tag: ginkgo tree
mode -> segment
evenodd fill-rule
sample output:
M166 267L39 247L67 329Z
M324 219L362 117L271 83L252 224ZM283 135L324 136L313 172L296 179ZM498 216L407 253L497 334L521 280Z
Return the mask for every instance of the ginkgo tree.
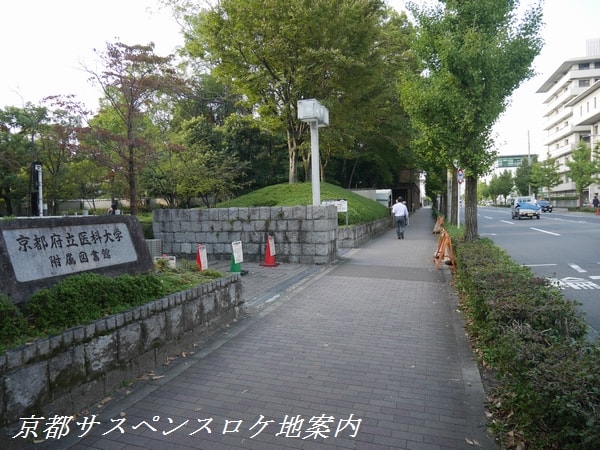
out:
M416 38L412 48L422 63L422 71L419 76L403 78L400 89L403 103L419 132L419 147L445 162L445 166L455 171L459 166L465 172L465 240L477 239L477 178L488 171L494 158L492 133L492 127L506 107L511 95L520 83L533 75L532 62L541 50L543 43L539 33L542 23L542 9L540 4L530 6L519 16L520 6L518 0L442 0L426 6L410 3L409 8L417 24Z
M582 206L582 195L584 190L594 183L600 181L600 147L597 143L593 150L585 141L580 140L576 148L571 154L569 159L566 163L568 169L567 173L569 177L575 184L575 190L578 197L578 206Z

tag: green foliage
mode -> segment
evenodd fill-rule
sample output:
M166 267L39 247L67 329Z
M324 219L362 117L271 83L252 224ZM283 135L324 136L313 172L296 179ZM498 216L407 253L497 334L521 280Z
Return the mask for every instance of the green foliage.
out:
M24 213L19 209L19 205L28 192L29 174L29 166L34 158L38 161L38 155L35 137L40 135L47 121L47 110L28 103L23 108L9 107L0 110L0 198L3 202L8 215L16 215Z
M154 239L152 224L152 213L140 213L137 217L141 227L145 239Z
M418 31L412 49L422 62L423 70L417 75L404 77L400 83L401 99L415 126L419 130L418 145L425 159L450 168L462 167L465 171L466 180L465 203L465 226L468 240L477 239L476 201L476 178L488 171L494 159L491 134L493 125L505 109L510 96L520 83L533 75L531 64L541 50L542 42L539 31L542 25L542 12L540 4L526 10L521 21L518 20L518 3L510 0L463 0L442 2L423 6L413 1L408 6L418 24Z
M33 294L25 309L36 328L50 332L59 330L77 325L87 324L103 316L112 314L121 310L141 304L164 295L164 289L159 278L155 275L150 274L142 276L122 275L113 279L91 272L88 272L66 278L59 283L49 288L42 289Z
M312 205L312 183L295 183L293 184L283 184L270 186L216 205L223 208L230 207L291 206ZM387 207L379 203L337 186L326 183L321 183L321 199L346 199L348 203L348 225L353 225L376 220L389 215L389 211ZM339 213L338 220L339 225L345 225L345 213Z
M570 158L566 163L569 168L568 175L575 184L575 191L580 198L579 205L581 205L581 196L584 190L593 183L599 180L598 174L600 171L600 165L599 150L598 146L593 150L583 141L579 141L577 147L571 154Z
M20 340L21 336L27 333L28 329L28 324L21 311L4 295L0 295L0 349L6 345L16 344Z
M506 170L498 176L495 173L492 177L489 187L489 191L491 195L494 200L499 196L503 196L505 200L510 194L513 189L514 181L510 171Z
M535 180L532 175L532 167L537 161L537 156L535 154L533 158L531 165L528 158L523 158L520 166L516 170L514 179L514 183L520 196L529 195L531 189L531 194L537 194L538 190L538 186Z
M530 270L515 263L488 238L464 243L456 231L452 234L457 268L456 285L462 296L461 307L467 319L467 328L474 342L484 367L491 368L497 378L494 388L488 393L491 400L489 406L493 414L492 426L502 444L502 448L561 449L576 448L595 449L600 438L600 421L597 412L600 408L600 346L586 340L587 326L575 303L564 299L561 292L544 279L536 278Z
M57 333L67 328L87 324L103 317L125 311L133 307L147 303L173 293L182 291L224 276L214 269L199 272L194 264L184 262L175 269L164 268L156 273L136 275L123 275L112 278L89 272L72 276L64 279L52 287L38 290L24 307L24 314L7 299L0 296L0 349L3 350L50 333Z
M85 68L92 80L100 86L104 96L99 114L87 123L91 126L83 132L79 149L82 153L110 170L112 180L110 184L126 182L127 189L120 192L128 192L131 215L138 215L139 187L139 177L145 166L157 150L155 146L161 141L157 123L152 114L155 106L175 92L180 92L184 82L176 77L173 67L174 56L161 57L154 53L154 44L130 46L120 42L108 43L105 51L95 51L104 67L100 70ZM112 191L112 197L119 197L120 193Z
M544 187L549 195L553 188L559 185L563 181L559 172L559 164L557 158L551 158L548 154L545 160L540 162L536 161L532 166L532 178L534 182L540 188L542 195Z
M191 12L185 15L188 30L185 49L193 56L214 67L212 74L244 97L244 104L258 115L262 124L273 132L284 132L287 136L287 165L289 183L298 181L298 160L302 160L304 171L308 171L310 155L304 142L309 141L308 125L297 118L297 103L299 99L316 98L330 110L330 116L336 118L322 132L328 154L321 159L329 162L333 154L358 158L368 151L373 157L380 147L368 145L362 148L356 144L376 134L385 135L384 140L400 142L408 129L402 109L398 107L393 87L399 71L413 61L407 37L413 28L382 2L366 0L343 2L335 0L320 0L307 3L303 0L225 0L215 3L198 14Z

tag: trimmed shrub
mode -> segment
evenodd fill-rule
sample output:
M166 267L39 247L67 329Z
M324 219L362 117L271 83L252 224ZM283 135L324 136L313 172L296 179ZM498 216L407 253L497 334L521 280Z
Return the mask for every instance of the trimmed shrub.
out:
M498 248L488 238L464 243L453 234L454 253L457 269L455 277L456 286L461 296L461 308L465 316L468 329L485 368L491 368L497 379L488 395L493 418L491 424L501 443L502 448L555 449L596 449L600 437L600 345L586 341L587 326L577 304L563 298L562 292L550 285L547 280L535 277L531 270L512 262L505 252Z
M28 324L21 311L4 295L0 295L0 343L3 344L10 345L18 342L21 336L27 333L28 329Z
M101 317L115 313L160 297L164 291L158 277L154 275L135 276L127 275L122 275L113 279L92 272L88 272L66 278L57 284L49 288L44 288L33 294L25 309L36 327L47 332L52 332L78 325L88 324Z

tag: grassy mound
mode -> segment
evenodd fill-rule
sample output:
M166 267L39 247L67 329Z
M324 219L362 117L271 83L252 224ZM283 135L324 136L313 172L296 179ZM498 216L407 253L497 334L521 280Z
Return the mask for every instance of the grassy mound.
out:
M219 203L217 207L221 208L236 207L252 207L299 206L312 205L312 183L296 183L294 184L279 184L260 189L228 201ZM354 225L379 219L390 215L387 207L375 201L361 196L341 187L322 182L321 186L321 200L332 200L345 199L348 203L348 225ZM345 225L345 213L339 213L338 218L340 225Z

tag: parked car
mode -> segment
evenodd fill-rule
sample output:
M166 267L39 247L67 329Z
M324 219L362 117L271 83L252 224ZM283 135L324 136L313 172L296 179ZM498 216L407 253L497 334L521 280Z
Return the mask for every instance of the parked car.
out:
M535 204L528 202L521 202L515 201L512 206L512 210L511 211L512 215L512 219L521 219L524 217L534 219L532 218L540 219L540 215L541 207Z
M541 211L544 212L552 212L553 208L552 204L547 200L537 200L537 205L541 207Z

